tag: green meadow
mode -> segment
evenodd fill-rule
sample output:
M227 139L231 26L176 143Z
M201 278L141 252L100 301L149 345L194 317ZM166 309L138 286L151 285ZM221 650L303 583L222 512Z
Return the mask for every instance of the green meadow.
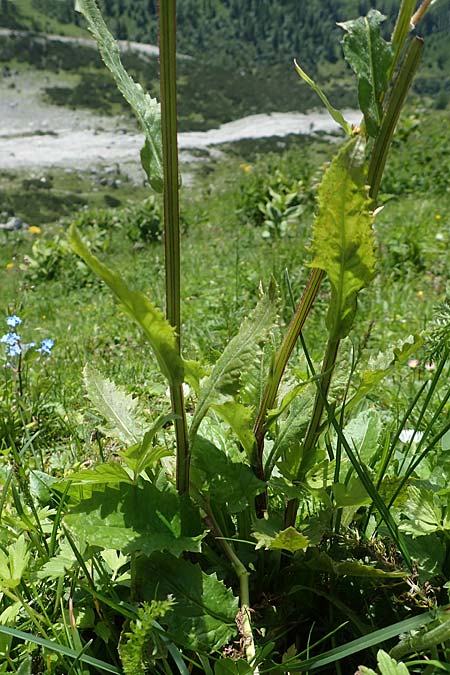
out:
M345 133L244 140L197 152L181 165L181 180L166 181L162 192L130 178L117 164L108 170L14 169L0 174L1 220L19 216L27 226L0 232L0 368L0 673L65 675L118 674L240 675L311 672L364 675L436 674L450 670L449 578L450 574L449 474L450 470L450 216L448 108L447 101L411 92L396 121L396 96L408 66L408 29L386 41L377 30L378 14L346 27L351 39L346 56L361 81L368 56L365 30L387 62L373 67L378 88L374 100L358 95L365 123L356 131L342 123ZM208 101L205 65L180 62L181 128L199 131L233 119L233 82L223 88L222 99ZM81 46L75 76L45 93L53 104L100 109L106 115L124 114L123 104L99 64L85 63ZM271 109L262 92L251 102L259 80L242 76L237 116ZM32 67L16 41L1 43L2 59L19 71ZM345 94L348 73L336 86L333 104L356 105L357 94ZM98 28L100 45L107 39L90 0L82 0L83 13ZM401 2L399 25L409 26L415 3ZM192 90L195 81L203 81L202 104L196 114ZM163 135L170 134L171 109L162 100ZM158 169L143 156L151 181L158 186ZM153 96L157 93L156 71L144 82ZM394 53L404 62L397 80L391 63ZM128 67L137 80L143 66L131 57ZM163 38L161 60L168 58L168 81L174 70ZM395 135L383 137L384 124L395 118ZM161 33L174 22L169 1ZM142 90L137 87L129 97L138 109ZM310 306L306 303L313 278L319 279ZM279 98L281 109L290 110L286 90ZM385 168L373 158L389 149ZM143 124L148 142L154 132L148 120ZM80 100L91 89L106 95ZM162 170L171 165L166 145ZM158 134L152 153L158 159Z

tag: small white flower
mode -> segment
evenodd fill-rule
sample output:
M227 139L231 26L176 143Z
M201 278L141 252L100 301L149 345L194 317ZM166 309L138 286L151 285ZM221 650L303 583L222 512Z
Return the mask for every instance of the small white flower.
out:
M438 241L443 241L445 238L443 233L442 232L438 232L437 234L436 232L435 239Z
M190 393L190 388L188 384L187 383L183 383L182 388L184 397L186 398L189 397ZM170 399L170 387L168 387L165 392L167 397Z
M401 431L399 438L401 442L406 443L410 443L412 440L414 443L418 443L422 440L424 433L419 431L411 429L405 429Z

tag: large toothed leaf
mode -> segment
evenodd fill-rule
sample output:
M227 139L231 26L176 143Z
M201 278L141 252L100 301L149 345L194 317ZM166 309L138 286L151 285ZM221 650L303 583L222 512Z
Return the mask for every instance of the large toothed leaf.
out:
M105 64L112 74L119 90L134 111L142 126L146 137L146 141L141 154L142 162L148 176L151 185L155 191L162 192L163 182L162 159L161 123L160 106L158 102L142 89L141 85L135 82L126 71L121 61L119 47L108 29L94 0L76 0L75 9L84 15L89 30L97 42L101 56Z
M138 401L128 394L120 387L110 380L102 376L98 371L87 363L83 372L87 396L95 408L107 421L107 426L102 429L109 435L119 440L128 446L133 445L141 441L145 431L145 422L138 410Z
M261 353L260 345L265 339L275 319L276 313L276 292L275 285L271 284L268 293L264 294L256 307L250 315L242 324L238 333L229 343L215 364L210 375L201 382L199 401L191 425L190 435L193 440L203 418L212 404L223 403L228 400L239 391L242 384L242 377Z
M219 649L236 634L235 620L238 610L238 601L231 591L213 574L206 574L199 566L185 560L166 555L155 554L148 558L138 558L136 578L141 580L142 587L137 588L139 596L149 601L154 599L163 600L170 596L175 602L173 609L167 613L161 621L174 641L195 652L204 651L209 654Z
M382 38L380 30L380 23L386 18L376 10L371 10L366 16L339 24L347 33L343 40L344 56L358 78L358 95L360 108L364 115L365 122L368 135L373 137L377 135L381 123L382 113L382 103L389 81L389 73L393 57L393 50L391 45Z
M326 271L331 284L332 294L328 317L328 326L331 334L336 338L341 338L347 335L351 327L356 309L357 293L370 282L375 273L375 262L374 243L372 227L373 217L370 211L370 201L359 154L359 140L355 138L348 142L333 160L324 177L318 194L318 211L314 225L314 236L312 246L313 259L311 266Z
M321 89L306 73L294 59L295 68L298 74L317 94L325 106L330 115L334 120L344 131L347 135L351 135L352 131L351 125L347 122L340 111L332 106L325 94Z
M101 490L94 490L89 498L77 505L65 519L65 524L81 542L107 549L121 550L124 554L139 551L149 555L156 551L167 551L178 557L185 551L198 552L205 532L198 511L184 499L173 493L159 491L155 486L146 482L142 485L133 485L121 483L116 488L106 487Z
M182 384L184 374L183 363L177 348L174 328L169 324L160 310L154 306L143 293L129 289L123 278L117 273L112 271L92 254L83 242L76 227L72 224L69 234L69 240L72 248L97 275L106 283L116 296L125 312L135 320L142 329L152 348L162 372L168 380L171 385Z

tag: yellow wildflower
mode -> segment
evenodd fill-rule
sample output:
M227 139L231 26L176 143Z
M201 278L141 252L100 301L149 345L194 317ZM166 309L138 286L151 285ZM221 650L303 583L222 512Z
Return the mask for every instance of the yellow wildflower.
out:
M438 220L442 218L441 214L437 213L436 215L435 213L435 219Z
M421 290L418 290L416 294L418 296L416 297L422 298L424 294L425 293Z
M10 263L7 263L5 267L7 268L5 269L12 269L14 267L14 263L12 262L8 262Z
M248 174L252 172L252 166L246 163L240 163L239 167L244 173Z
M31 225L30 227L29 225L28 231L33 234L40 234L41 232L41 228L37 226Z

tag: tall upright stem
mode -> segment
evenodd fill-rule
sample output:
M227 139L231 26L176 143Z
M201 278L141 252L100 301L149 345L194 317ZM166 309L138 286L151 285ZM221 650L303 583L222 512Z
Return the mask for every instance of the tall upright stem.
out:
M159 7L160 31L159 43L160 53L161 129L162 133L163 173L164 187L163 192L164 216L165 267L166 271L166 310L167 318L176 331L178 348L181 352L180 233L178 152L177 141L177 105L176 82L176 0L160 0ZM189 468L190 460L185 409L182 386L178 384L171 386L171 396L172 408L175 415L175 429L177 448L177 489L182 494L189 492Z

